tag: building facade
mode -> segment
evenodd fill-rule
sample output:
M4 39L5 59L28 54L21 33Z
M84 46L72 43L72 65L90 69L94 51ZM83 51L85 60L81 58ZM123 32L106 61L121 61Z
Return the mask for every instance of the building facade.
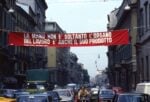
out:
M150 51L149 53L150 45L150 39L149 41L150 37L150 1L148 0L139 0L138 19L139 23L138 21L138 34L136 47L137 49L137 61L138 71L139 77L138 75L139 81L140 82L146 82L150 81Z
M51 69L51 81L54 85L55 84L62 86L67 84L68 80L67 81L68 76L68 72L69 58L70 48L66 47L68 48L63 48L49 47L48 49L47 47L47 52L48 60L47 67L50 71ZM52 33L59 34L57 33L61 34L65 33L56 22L46 22L45 25L45 32L48 33Z
M55 84L62 86L68 84L66 83L70 83L83 84L85 82L89 82L89 76L87 70L83 68L82 64L81 64L77 62L78 60L77 55L71 52L70 51L70 47L62 47L64 48L58 47L60 48L53 47L49 47L48 49L47 47L47 51L48 61L47 66L51 71L51 82L53 82ZM48 33L62 34L67 33L63 31L56 22L46 22L45 25L45 31ZM78 80L79 79L81 80Z
M128 45L124 45L110 46L108 48L108 75L110 82L111 85L114 86L118 86L122 87L126 90L128 91L133 89L136 87L137 79L137 68L136 63L137 65L136 58L136 52L135 45L136 43L137 29L134 28L137 27L137 0L123 0L122 4L119 8L112 11L110 15L108 15L108 22L109 20L108 26L108 30L113 30L128 29L129 31L129 43ZM130 9L128 10L125 9L126 5L130 5Z
M26 70L30 68L34 68L34 63L36 60L34 55L35 55L34 47L29 47L19 46L21 47L17 46L19 47L15 47L15 56L16 60L14 64L16 65L14 65L15 69L14 67L15 77L17 78L19 87L21 87L23 83L24 81L25 83L26 78L25 76ZM35 20L19 5L16 2L15 12L16 22L15 27L15 31L20 32L35 32L35 28L36 24ZM30 9L28 10L33 10L29 8L31 7L29 6L24 4L23 6L27 7L28 8Z
M42 48L32 47L23 47L9 46L8 43L8 36L9 32L19 31L20 32L40 32L44 31L45 14L45 10L47 9L47 6L44 0L40 2L40 0L39 1L35 0L36 1L34 5L37 5L37 8L40 8L40 12L41 11L39 15L36 15L38 10L32 9L31 6L26 3L24 3L20 2L25 0L2 0L0 3L0 16L1 14L0 21L0 33L1 31L0 40L0 64L1 70L0 75L2 79L1 83L5 83L5 86L7 86L7 83L10 82L8 88L11 88L11 83L14 84L14 83L18 84L13 86L18 87L16 88L21 87L21 85L24 81L26 79L21 79L25 77L25 75L24 77L25 72L28 68L45 67L46 63L45 59L46 59L45 51L46 50ZM22 82L19 81L22 80Z
M20 0L16 0L16 1L18 5L19 6L25 10L28 14L29 15L33 18L35 23L36 23L36 26L34 26L34 32L44 32L45 28L44 29L45 24L45 20L46 16L45 17L45 12L48 7L45 1L46 0L26 0L28 1ZM42 47L34 47L34 48L29 51L32 52L33 52L32 59L34 60L31 66L31 68L42 68L46 67L46 63L47 63L46 61L47 57L46 52L46 48Z
M14 73L14 66L15 58L14 54L15 50L14 51L15 47L13 46L9 46L7 40L8 42L8 38L7 37L10 31L14 31L15 27L15 16L14 12L15 8L15 0L4 0L0 1L0 16L1 14L0 19L0 69L1 67L0 72L1 82L3 82L7 83L5 79L11 80L9 81L12 83L16 82L16 79L13 77ZM11 12L10 10L11 8Z
M78 59L77 55L71 52L70 53L70 57L69 61L70 63L68 69L69 73L67 74L69 74L68 79L68 83L72 83L81 84L79 85L89 83L90 76L89 75L87 69L84 68L84 64L80 63L78 63Z

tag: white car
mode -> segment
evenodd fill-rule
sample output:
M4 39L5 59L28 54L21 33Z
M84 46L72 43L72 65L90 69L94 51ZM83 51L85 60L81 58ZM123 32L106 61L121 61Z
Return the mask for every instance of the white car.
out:
M74 97L70 89L54 89L56 90L52 90L58 92L59 95L61 99L60 101L63 102L74 102Z
M138 83L136 87L136 91L134 91L138 93L142 93L149 94L150 96L150 82L147 82L143 83Z
M98 88L91 88L91 93L94 94L98 94L99 90Z

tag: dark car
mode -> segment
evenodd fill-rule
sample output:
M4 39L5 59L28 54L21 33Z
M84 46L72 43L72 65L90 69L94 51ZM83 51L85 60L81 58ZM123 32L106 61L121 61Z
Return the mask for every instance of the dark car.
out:
M138 93L124 93L120 94L116 94L114 98L113 102L150 102L150 96L148 94Z
M110 89L102 89L101 91L100 89L99 96L99 102L112 102L113 99L115 95L114 91Z

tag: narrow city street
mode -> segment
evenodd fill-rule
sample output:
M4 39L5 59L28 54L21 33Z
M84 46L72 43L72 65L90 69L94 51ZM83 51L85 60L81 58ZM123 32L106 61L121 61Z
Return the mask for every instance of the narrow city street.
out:
M150 50L149 52L150 44L150 0L0 0L0 102L150 102Z

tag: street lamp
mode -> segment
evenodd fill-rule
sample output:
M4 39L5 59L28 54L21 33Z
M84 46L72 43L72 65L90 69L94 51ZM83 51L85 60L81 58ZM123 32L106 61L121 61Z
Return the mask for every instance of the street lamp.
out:
M10 13L14 13L14 10L11 6L8 11Z
M13 0L10 0L10 7L8 11L10 13L14 13L14 10L12 6L13 2Z
M125 10L130 10L131 9L129 5L128 4L125 6Z
M127 3L124 9L126 10L130 10L132 8L128 5L130 5L129 0L125 0L127 1Z

